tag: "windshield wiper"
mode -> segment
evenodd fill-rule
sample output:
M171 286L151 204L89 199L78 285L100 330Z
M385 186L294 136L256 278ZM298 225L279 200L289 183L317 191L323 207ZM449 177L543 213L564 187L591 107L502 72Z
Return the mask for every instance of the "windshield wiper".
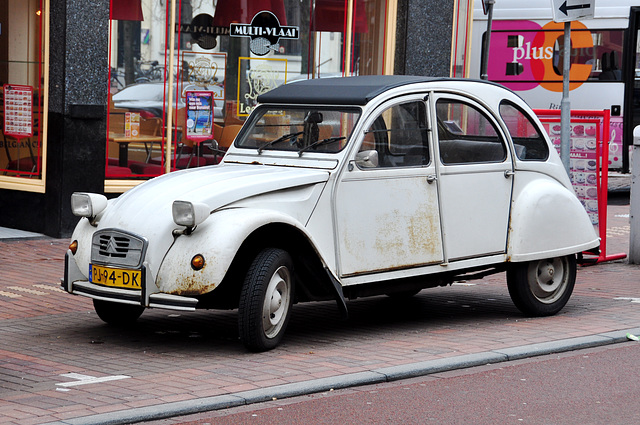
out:
M316 148L321 145L326 144L333 143L342 140L346 138L345 136L340 136L338 137L332 137L320 140L317 141L307 146L302 148L298 151L298 155L301 156L303 152Z
M284 135L265 144L258 148L257 150L259 154L265 149L280 142L288 140L299 135L303 134L303 131L299 131L301 132L292 133Z

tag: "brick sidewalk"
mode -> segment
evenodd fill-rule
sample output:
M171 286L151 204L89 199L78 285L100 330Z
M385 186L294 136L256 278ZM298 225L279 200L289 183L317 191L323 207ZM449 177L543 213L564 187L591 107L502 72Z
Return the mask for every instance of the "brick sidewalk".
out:
M530 319L522 316L511 303L503 274L445 288L429 289L402 304L384 296L349 302L350 321L339 321L335 303L317 303L296 305L283 345L273 351L258 354L246 352L238 340L235 312L217 311L186 313L149 309L131 329L108 328L96 315L89 299L66 294L58 289L68 240L40 239L34 240L0 241L0 424L37 424L225 394L444 358L640 327L640 266L629 265L625 260L580 268L575 293L564 310L555 317ZM627 252L629 232L628 205L609 207L608 253Z

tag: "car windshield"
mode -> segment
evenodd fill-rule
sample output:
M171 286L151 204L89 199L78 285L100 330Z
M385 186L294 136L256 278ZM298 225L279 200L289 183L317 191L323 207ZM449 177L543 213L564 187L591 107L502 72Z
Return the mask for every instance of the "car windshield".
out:
M252 118L248 127L236 142L236 146L240 148L257 149L259 153L269 150L286 151L295 151L301 156L307 153L335 153L341 151L346 145L348 139L360 115L360 108L343 108L277 107L262 106L258 108Z

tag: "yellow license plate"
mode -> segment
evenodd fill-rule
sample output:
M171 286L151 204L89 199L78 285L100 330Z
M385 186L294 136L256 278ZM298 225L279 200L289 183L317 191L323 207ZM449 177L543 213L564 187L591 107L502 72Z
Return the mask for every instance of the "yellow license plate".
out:
M141 282L142 274L140 270L121 269L98 266L99 265L90 264L89 279L92 283L115 287L135 289L141 289Z

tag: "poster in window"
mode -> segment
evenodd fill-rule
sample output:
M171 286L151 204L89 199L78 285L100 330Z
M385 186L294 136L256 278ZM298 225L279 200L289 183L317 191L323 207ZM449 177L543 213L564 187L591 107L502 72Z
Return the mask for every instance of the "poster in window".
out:
M187 91L212 91L215 99L225 101L226 53L220 53L196 52L190 51L183 51L179 77L180 79L181 95L184 100Z
M33 136L33 87L24 85L16 85L4 84L4 134L18 138Z
M240 57L238 64L239 71L238 76L237 116L242 117L248 116L256 105L258 96L286 83L287 69L287 60L274 58L260 58Z
M211 91L186 91L186 139L198 141L212 138L213 122L213 115L214 93Z

